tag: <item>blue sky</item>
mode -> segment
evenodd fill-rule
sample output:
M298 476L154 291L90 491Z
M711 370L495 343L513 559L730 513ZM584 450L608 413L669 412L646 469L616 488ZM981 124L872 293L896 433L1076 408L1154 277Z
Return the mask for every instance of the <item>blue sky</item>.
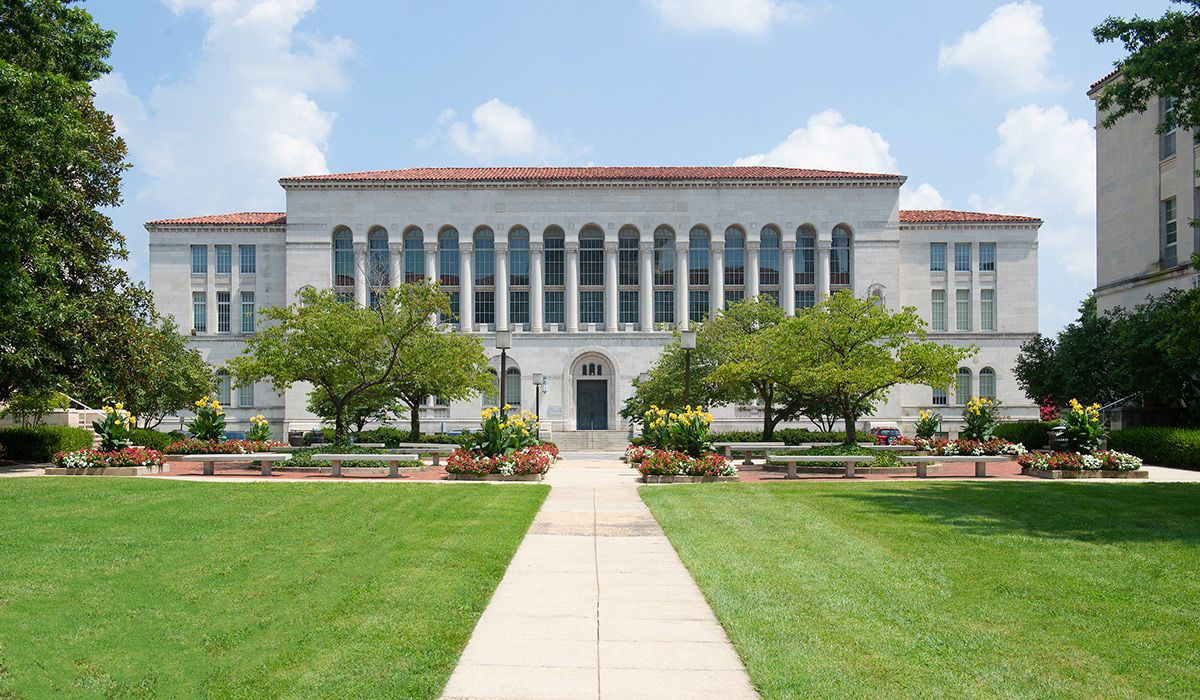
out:
M275 180L287 175L432 165L587 164L708 165L754 163L899 172L908 176L903 206L973 209L1042 216L1040 310L1042 330L1054 331L1073 318L1078 303L1094 283L1094 112L1085 90L1120 57L1119 47L1095 45L1089 29L1109 14L1158 16L1167 0L1016 2L793 2L786 0L608 0L604 2L403 2L380 0L93 0L84 4L104 26L118 31L110 74L96 85L99 105L114 114L134 165L125 181L125 202L112 216L129 241L131 273L146 277L147 238L141 222L152 218L247 210L283 210L283 194Z

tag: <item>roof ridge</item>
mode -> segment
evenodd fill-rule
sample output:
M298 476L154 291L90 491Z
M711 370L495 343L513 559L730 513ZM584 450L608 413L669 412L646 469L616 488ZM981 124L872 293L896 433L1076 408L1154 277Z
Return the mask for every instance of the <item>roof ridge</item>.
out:
M503 182L553 180L690 180L853 179L857 180L878 179L902 180L903 176L895 174L784 167L780 166L591 166L425 167L358 171L354 172L295 176L281 178L280 182L387 181Z

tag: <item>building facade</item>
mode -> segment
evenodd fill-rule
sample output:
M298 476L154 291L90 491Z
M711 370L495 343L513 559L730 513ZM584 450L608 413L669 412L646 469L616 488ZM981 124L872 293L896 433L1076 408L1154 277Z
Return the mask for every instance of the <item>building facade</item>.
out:
M1131 308L1172 288L1189 288L1200 285L1200 279L1190 257L1200 250L1200 229L1191 228L1188 222L1200 216L1200 145L1194 130L1176 129L1160 135L1156 129L1173 107L1173 98L1158 98L1144 113L1126 115L1110 128L1097 128L1097 307L1102 312L1118 307ZM1092 85L1088 94L1094 101L1117 74L1113 73ZM1097 108L1097 125L1105 116Z
M503 400L533 410L539 396L543 423L553 431L625 430L619 411L636 377L650 368L675 330L701 323L730 301L767 294L790 313L842 288L894 307L914 306L929 324L931 336L948 343L977 345L979 353L960 368L955 388L944 392L921 386L898 387L870 420L911 424L925 407L943 412L949 432L955 433L962 405L973 395L995 396L1015 418L1037 416L1010 373L1021 344L1037 332L1037 236L1041 220L1027 217L947 211L900 211L898 202L902 176L763 167L595 168L432 168L283 178L287 212L202 216L149 222L151 283L160 312L174 316L209 362L218 367L241 351L261 308L290 303L302 287L333 288L348 301L370 305L374 289L407 281L436 280L450 296L455 315L442 323L481 335L498 369L495 330L513 332ZM265 384L231 391L225 379L221 389L234 430L256 412L266 415L276 430L315 427L319 421L306 410L308 386L297 386L278 396ZM425 430L453 430L477 425L480 406L492 396L445 405L435 401L421 410ZM752 405L716 409L718 427L754 429L762 424L760 410Z

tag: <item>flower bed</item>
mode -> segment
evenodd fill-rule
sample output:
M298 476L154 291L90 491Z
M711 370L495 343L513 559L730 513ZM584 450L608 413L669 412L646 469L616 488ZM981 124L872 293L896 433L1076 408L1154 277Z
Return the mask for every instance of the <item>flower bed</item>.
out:
M169 455L190 454L246 454L260 452L266 452L276 448L287 447L284 443L276 441L242 440L232 440L224 441L186 438L170 444L162 451Z
M1044 478L1074 478L1097 477L1130 478L1144 478L1148 473L1141 469L1143 463L1141 459L1133 455L1113 450L1105 450L1087 454L1074 452L1028 453L1018 458L1018 463L1022 468L1022 472Z
M999 438L994 438L984 441L979 440L961 439L952 441L940 438L902 438L892 443L898 445L909 445L933 455L953 456L957 455L970 456L1019 456L1027 453L1024 445Z
M86 449L70 452L61 452L54 455L52 461L54 468L46 470L48 474L97 474L138 475L144 473L160 471L165 461L163 454L155 450L137 447L127 447L122 449L112 450Z
M714 453L705 454L699 457L692 457L683 452L668 450L650 450L643 457L637 469L646 483L654 483L676 481L700 481L737 480L737 470L734 464L721 455Z
M540 480L557 458L558 454L557 448L551 445L533 445L501 455L489 456L478 450L459 449L450 454L447 459L446 470L452 479Z
M630 445L626 450L622 458L632 466L638 465L650 454L655 451L653 448L642 445Z

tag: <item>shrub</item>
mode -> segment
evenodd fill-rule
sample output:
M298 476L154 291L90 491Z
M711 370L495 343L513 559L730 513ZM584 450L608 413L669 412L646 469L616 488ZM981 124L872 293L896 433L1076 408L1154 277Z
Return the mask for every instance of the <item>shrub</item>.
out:
M80 428L61 426L35 426L33 427L11 427L0 429L0 453L7 459L16 461L47 462L58 452L69 452L89 448L93 442L93 435L90 431Z
M918 420L915 425L916 438L928 439L932 438L940 431L941 423L941 415L936 413L931 410L920 411Z
M962 439L981 441L987 441L993 439L999 408L998 403L991 399L984 397L978 397L970 400L963 410L964 425L960 433Z
M447 460L447 473L482 475L486 474L521 475L544 474L549 470L550 466L557 458L557 447L543 445L533 445L503 454L488 455L478 450L461 449L452 453Z
M368 453L378 453L378 449L342 445L336 446L329 445L309 449L295 450L288 461L282 463L282 466L293 467L309 467L322 468L331 466L327 460L313 460L313 454L344 454L348 455ZM346 460L342 462L342 467L378 467L382 465L386 465L386 461L372 460ZM419 467L424 465L420 460L412 461L407 460L399 462L401 467Z
M994 432L995 437L1016 443L1022 443L1028 450L1043 449L1048 446L1049 436L1049 430L1057 425L1057 422L1043 421L1018 421L998 424Z
M373 443L382 444L386 447L391 448L403 443L412 443L410 430L388 426L361 431L350 435L354 443ZM465 431L459 434L453 435L441 433L433 434L422 434L415 442L435 444L452 444L461 446L476 434L471 431ZM305 445L312 444L312 437L319 434L326 443L332 443L334 439L334 430L327 428L317 431L311 431L305 434Z
M1062 416L1063 423L1065 427L1063 434L1069 450L1081 453L1090 453L1098 450L1108 431L1101 425L1099 412L1100 406L1096 402L1086 407L1073 398L1069 403L1070 410Z
M817 447L801 450L795 450L787 453L793 456L798 455L828 456L855 455L879 455L880 451L856 445L846 445L840 444L831 446ZM829 467L830 463L814 462L798 462L797 466L806 466ZM769 461L768 464L782 464L782 462Z
M473 435L470 441L463 443L464 450L477 451L489 457L500 456L534 446L538 444L538 423L533 413L526 411L504 414L497 408L485 408L481 413L481 429ZM505 410L510 410L509 406L505 404Z
M284 444L276 441L233 440L225 441L185 438L169 445L162 451L167 454L244 454L269 451L274 448L286 446Z
M195 410L195 416L192 422L188 424L188 431L194 437L200 440L220 440L225 431L226 422L223 410L219 402L206 396L194 402Z
M774 431L773 442L782 442L788 445L798 445L804 443L833 442L840 443L845 441L845 433L841 431L827 432L810 430L802 428L782 428ZM713 442L763 442L762 431L727 431L725 432L711 434L709 439Z
M106 452L119 451L132 445L131 434L135 420L134 416L128 411L124 409L122 403L116 403L115 406L103 406L104 417L92 423L93 429L100 440L99 450Z
M126 447L121 449L113 450L86 449L77 451L56 453L51 460L55 466L69 468L110 468L144 466L161 466L164 462L164 456L159 451L137 447Z
M1132 471L1142 468L1142 460L1136 456L1113 450L1105 450L1083 455L1076 452L1030 453L1022 455L1018 458L1018 464L1025 470L1034 469L1046 471L1057 470L1070 471L1093 470Z
M1150 464L1161 466L1196 470L1200 470L1200 429L1165 427L1136 427L1112 432L1109 437L1109 448L1135 455Z
M689 405L680 414L653 406L644 414L643 427L643 435L647 443L656 448L682 451L695 459L712 451L709 428L713 419L713 415L699 406L693 407Z
M711 453L694 458L683 452L671 450L652 450L646 454L638 467L638 471L643 475L669 476L678 475L709 477L726 476L735 476L737 471L734 465L719 454Z
M259 414L250 418L251 427L246 433L246 438L255 441L269 441L271 436L269 423L263 415Z
M164 433L153 429L140 428L130 431L130 438L135 445L161 451L171 444L179 440L179 436L168 433Z

